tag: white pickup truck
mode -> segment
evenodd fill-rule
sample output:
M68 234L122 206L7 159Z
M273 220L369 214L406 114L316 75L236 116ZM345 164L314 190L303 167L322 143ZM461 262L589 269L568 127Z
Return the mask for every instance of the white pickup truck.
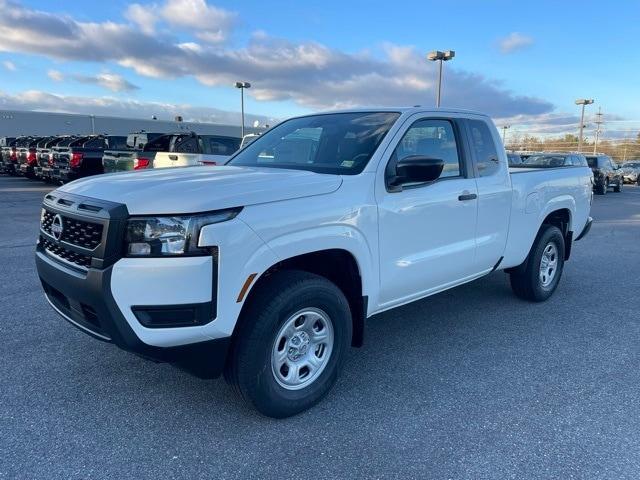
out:
M168 135L166 137L170 138L169 147L166 151L159 151L155 156L153 163L153 168L165 168L191 166L214 165L220 165L225 163L230 157L234 153L239 149L241 142L241 138L216 135L199 135L193 132ZM160 142L164 139L160 138L155 141Z
M279 418L295 414L317 403L335 383L350 346L361 346L367 317L473 280L500 269L508 272L515 295L530 301L545 301L555 291L574 242L586 234L591 226L592 174L588 167L510 169L496 128L487 116L458 110L402 108L347 111L305 116L284 121L241 150L225 166L156 170L98 176L73 182L45 195L36 263L48 302L68 321L88 334L151 359L171 362L205 379L221 374L263 414Z

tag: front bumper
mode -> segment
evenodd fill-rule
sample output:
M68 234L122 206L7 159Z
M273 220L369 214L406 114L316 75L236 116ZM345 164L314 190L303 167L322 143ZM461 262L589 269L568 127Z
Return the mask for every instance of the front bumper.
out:
M52 177L63 182L69 182L81 178L81 173L68 169L64 168L54 168Z
M53 259L38 246L36 253L36 266L48 302L63 318L84 332L100 340L112 343L125 350L155 361L171 363L201 378L214 378L219 376L223 370L231 337L221 338L183 345L168 347L151 346L141 341L124 317L113 296L111 289L111 278L113 271L113 265L101 270L90 267L86 273L79 273Z

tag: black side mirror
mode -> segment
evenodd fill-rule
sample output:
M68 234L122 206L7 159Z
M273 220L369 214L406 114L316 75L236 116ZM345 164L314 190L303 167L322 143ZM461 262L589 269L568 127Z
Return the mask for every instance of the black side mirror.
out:
M442 173L445 164L443 160L420 155L411 155L399 160L396 166L395 178L390 182L390 186L400 188L403 184L414 183L422 183L431 182L437 180Z

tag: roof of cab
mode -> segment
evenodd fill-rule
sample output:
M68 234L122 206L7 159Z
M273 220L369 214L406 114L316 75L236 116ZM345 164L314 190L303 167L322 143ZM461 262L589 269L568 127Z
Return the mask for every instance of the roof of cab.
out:
M419 106L407 107L363 107L347 109L321 111L304 115L300 117L324 114L372 112L398 112L403 114L424 113L436 113L440 114L445 113L459 113L475 115L486 117L488 118L488 115L477 111L455 108L447 108L425 107L417 105Z

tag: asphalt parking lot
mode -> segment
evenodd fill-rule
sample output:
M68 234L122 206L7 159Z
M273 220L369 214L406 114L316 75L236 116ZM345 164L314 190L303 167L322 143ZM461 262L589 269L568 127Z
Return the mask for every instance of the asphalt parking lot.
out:
M50 187L25 179L0 176L0 365L0 478L51 479L138 478L440 478L444 479L571 478L640 478L640 188L627 186L623 193L596 197L591 212L596 221L590 234L575 246L557 293L545 304L529 304L512 296L506 276L501 273L370 319L364 348L352 350L343 376L328 398L315 408L296 417L280 421L263 418L237 400L223 380L197 380L168 365L151 363L85 336L58 317L43 299L34 267L33 254L42 197Z

